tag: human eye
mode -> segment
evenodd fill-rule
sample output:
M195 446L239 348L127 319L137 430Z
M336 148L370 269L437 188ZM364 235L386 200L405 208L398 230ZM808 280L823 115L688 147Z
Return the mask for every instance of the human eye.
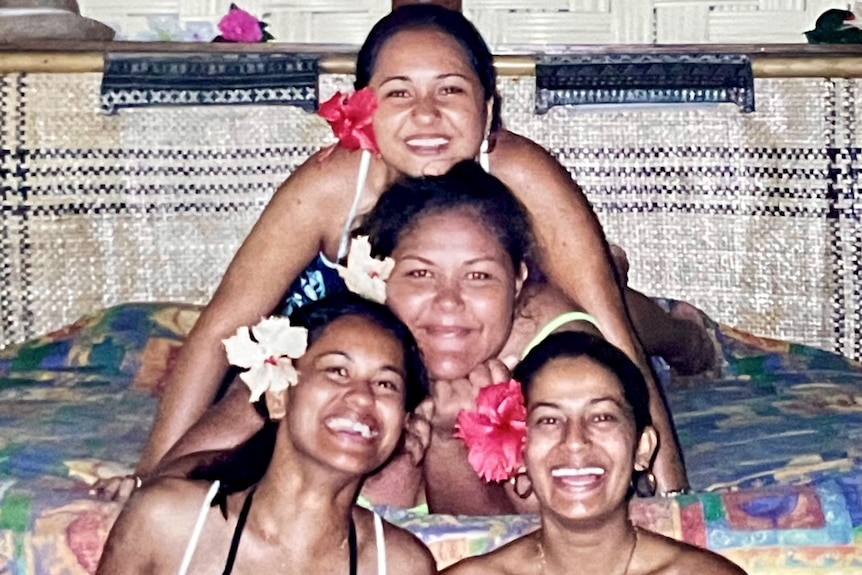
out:
M401 389L401 382L391 378L381 378L375 382L378 388L382 389L388 392L396 392L400 393Z
M397 88L392 89L388 90L384 93L384 97L389 98L405 98L409 95L407 89Z
M490 273L482 271L472 271L467 274L468 279L472 280L485 281L492 279L493 276Z
M430 277L430 271L426 269L413 269L406 272L407 277L419 279L424 278Z
M441 88L441 92L445 95L461 94L465 93L465 89L461 86L457 85L446 85Z
M346 381L349 377L349 370L345 365L331 363L326 365L321 366L321 370L326 376L330 380L341 382Z

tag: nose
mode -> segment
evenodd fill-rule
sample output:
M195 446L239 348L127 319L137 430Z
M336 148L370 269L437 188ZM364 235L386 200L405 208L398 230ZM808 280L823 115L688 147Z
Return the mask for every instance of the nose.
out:
M427 95L417 99L412 110L413 116L420 121L430 121L436 119L440 114L437 102L433 95Z
M568 420L565 430L565 434L563 438L564 444L568 447L574 449L583 447L589 444L590 442L586 425L580 418L573 418Z
M357 380L352 383L348 396L349 400L355 404L361 406L369 405L373 403L374 400L372 386L372 382L367 380Z
M457 282L443 280L439 282L436 287L435 298L435 302L438 307L445 310L451 310L460 308L463 304L463 301L460 287Z

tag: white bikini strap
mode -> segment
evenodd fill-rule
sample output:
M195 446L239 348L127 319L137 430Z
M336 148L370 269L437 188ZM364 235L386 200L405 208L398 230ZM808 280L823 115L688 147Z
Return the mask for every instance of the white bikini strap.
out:
M377 557L378 575L386 575L387 572L386 567L386 559L385 542L382 518L376 513L374 513L374 520L377 548Z
M210 487L195 523L194 528L177 575L186 575L192 558L197 546L210 508L220 486L220 482L216 479Z
M347 216L342 232L337 255L336 263L340 262L343 257L348 254L348 244L352 229L353 223L361 196L364 190L369 170L371 159L371 153L367 150L362 150L361 157L354 198Z

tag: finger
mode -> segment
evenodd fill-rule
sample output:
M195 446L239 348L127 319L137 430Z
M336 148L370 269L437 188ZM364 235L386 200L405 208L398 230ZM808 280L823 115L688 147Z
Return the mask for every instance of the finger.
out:
M501 383L508 382L510 378L510 369L504 362L499 359L494 358L487 361L486 363L491 377L492 383Z
M504 364L510 371L513 371L519 362L518 355L508 355L500 359Z
M475 367L469 374L469 380L476 391L480 388L485 387L494 383L492 372L487 362Z
M124 501L128 499L137 487L135 478L124 478L120 484L118 489L114 500L120 501Z

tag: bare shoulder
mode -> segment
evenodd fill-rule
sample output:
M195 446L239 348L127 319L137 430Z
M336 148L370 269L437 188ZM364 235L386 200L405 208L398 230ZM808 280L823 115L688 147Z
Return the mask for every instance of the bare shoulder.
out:
M538 208L557 206L554 201L577 199L583 203L583 193L567 169L552 155L545 149L530 139L504 130L498 137L497 143L491 155L491 172L508 186L512 191L528 208L532 212Z
M530 553L535 547L533 535L525 535L497 549L486 554L466 558L448 567L441 572L446 575L521 575L525 573L533 573L535 568L535 555Z
M646 566L646 572L664 575L680 575L694 573L701 575L746 575L745 571L728 559L714 552L650 532L641 531L639 545L642 545L643 556L652 564Z
M430 574L437 573L436 562L430 551L419 538L407 530L383 520L384 535L387 563L387 571L393 573ZM371 534L373 538L368 542L376 549L377 544L373 524L373 514L365 509L357 510L358 515L362 517L363 524L367 525L366 532Z
M521 184L533 183L536 177L545 178L564 177L571 179L568 172L550 152L529 138L507 131L502 131L499 135L493 152L491 156L491 168L493 173L511 187Z
M163 565L177 565L182 551L180 542L184 541L202 504L207 488L206 484L175 478L164 477L156 480L135 492L125 504L110 533L99 566L99 573L161 573Z
M280 185L274 198L279 200L291 198L309 204L339 202L343 203L345 198L350 198L354 192L360 161L360 154L350 152L340 147L333 150L324 150L314 154L293 171Z

